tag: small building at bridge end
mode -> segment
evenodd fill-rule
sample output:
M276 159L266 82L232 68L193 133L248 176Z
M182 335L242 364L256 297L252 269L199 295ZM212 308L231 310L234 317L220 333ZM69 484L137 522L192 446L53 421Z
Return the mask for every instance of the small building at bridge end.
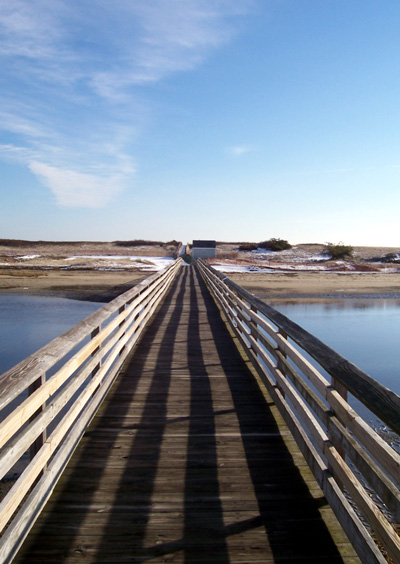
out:
M192 257L194 260L200 258L216 258L216 240L193 240L191 251Z

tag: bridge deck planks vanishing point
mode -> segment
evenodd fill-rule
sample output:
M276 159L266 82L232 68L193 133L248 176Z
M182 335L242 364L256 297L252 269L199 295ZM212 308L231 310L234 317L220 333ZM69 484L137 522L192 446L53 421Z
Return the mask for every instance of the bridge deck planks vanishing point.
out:
M354 564L359 561L332 513L271 400L260 388L249 364L240 353L204 283L194 268L184 266L138 344L129 357L106 399L86 433L45 508L15 559L16 563L136 562L207 563L273 563L314 562Z

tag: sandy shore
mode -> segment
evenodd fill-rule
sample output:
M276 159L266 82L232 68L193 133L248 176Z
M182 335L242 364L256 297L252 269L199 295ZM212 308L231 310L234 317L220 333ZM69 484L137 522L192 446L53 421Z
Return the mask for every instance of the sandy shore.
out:
M228 277L261 299L269 301L287 299L314 299L387 297L388 298L400 298L400 273L372 273L314 272L298 272L294 273L259 273L229 273Z
M235 244L218 244L217 259L209 261L222 268L226 267L228 277L262 299L268 301L293 299L310 300L318 299L387 297L400 299L400 249L356 247L354 259L350 262L321 260L322 245L299 245L290 250L279 253L260 253L238 252ZM0 292L48 295L94 301L106 302L133 286L140 280L168 264L177 248L170 244L127 246L116 243L63 243L57 244L38 242L21 245L0 245ZM398 257L394 262L377 261L375 257L385 257L389 253Z
M179 246L171 244L145 244L135 245L123 243L80 242L75 243L17 242L8 243L4 240L0 240L0 292L15 293L24 293L34 295L46 295L91 301L106 302L132 287L139 281L168 265Z
M23 293L33 295L47 295L88 301L107 302L128 289L150 274L137 271L119 271L115 272L103 271L68 271L46 270L28 270L0 269L0 293Z
M351 273L329 272L298 272L294 273L229 273L228 277L260 298L266 301L288 299L324 299L358 297L362 298L375 297L400 298L400 273ZM127 290L149 274L138 271L74 271L6 269L0 269L0 292L23 293L38 295L48 295L92 301L106 302Z

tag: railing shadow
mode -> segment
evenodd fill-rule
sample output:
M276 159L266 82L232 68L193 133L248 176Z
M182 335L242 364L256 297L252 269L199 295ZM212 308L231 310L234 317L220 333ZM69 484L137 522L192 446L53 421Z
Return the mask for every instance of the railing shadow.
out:
M196 268L196 274L206 309L209 324L218 353L222 369L226 374L240 427L240 432L250 474L258 504L260 518L254 522L254 526L264 525L274 561L291 562L298 559L310 562L338 563L342 560L339 552L318 510L328 502L322 497L313 497L282 438L270 408L250 371L229 334L203 279ZM231 377L240 374L245 379L245 390L241 379ZM257 418L251 415L257 411ZM240 530L240 522L235 527Z
M78 456L58 487L57 499L46 509L39 528L21 553L20 563L42 562L41 555L49 536L53 536L53 562L71 561L75 558L95 562L108 560L133 563L175 561L191 564L203 562L230 564L229 542L234 536L263 526L267 534L271 560L287 564L293 561L337 563L342 559L318 511L324 501L311 495L282 438L270 408L229 334L211 295L197 270L187 267L178 277L137 347L110 392L111 398L100 411L86 435ZM219 476L217 426L221 413L216 410L210 373L216 361L220 373L226 376L233 407L239 421L240 434L257 506L252 518L238 517L230 526L225 524ZM163 443L170 427L178 436L181 432L175 423L187 425L188 436L181 452L171 453L171 466L164 478L160 498L156 489L159 485L157 474L162 457ZM176 418L168 414L173 371L189 378L190 394L182 408L176 409ZM130 402L138 394L145 398L141 412L135 415ZM154 541L154 514L157 505L160 540ZM207 358L207 339L218 350L214 360ZM180 339L188 357L176 359ZM106 467L115 466L104 489ZM183 491L173 492L175 477L183 486ZM105 498L99 500L99 486ZM171 514L163 520L162 511ZM98 462L92 457L100 452ZM267 559L261 553L259 562Z
M218 474L217 446L215 414L210 380L205 361L201 338L198 293L196 288L197 278L192 266L190 281L190 309L187 335L188 367L190 378L190 416L184 498L184 530L183 543L186 564L197 562L203 556L205 562L215 562L226 564L230 562L225 536L220 533L224 526ZM199 443L204 443L203 452L205 460L200 456Z

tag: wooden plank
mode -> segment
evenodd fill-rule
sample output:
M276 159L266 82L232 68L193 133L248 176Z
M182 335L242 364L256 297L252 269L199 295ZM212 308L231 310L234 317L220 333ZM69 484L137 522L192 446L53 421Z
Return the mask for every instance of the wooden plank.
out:
M385 476L374 460L362 452L361 446L356 443L340 422L344 423L369 451L398 484L400 463L400 457L351 409L338 391L333 389L310 363L303 358L286 340L286 335L280 336L273 327L260 320L259 315L253 311L257 307L253 300L251 309L241 300L240 305L252 319L253 327L249 338L243 334L244 329L239 318L244 318L235 310L238 301L233 291L223 289L220 283L215 284L208 270L204 268L204 274L216 293L217 298L225 310L234 328L254 362L256 367L260 368L265 383L273 390L277 387L288 397L302 418L301 426L305 424L315 439L321 454L326 456L335 478L340 486L347 485L347 490L353 492L356 503L374 528L394 560L400 559L400 539L379 508L372 500L336 450L330 445L330 441L339 444L343 455L344 447L365 473L366 481L370 484L374 484L379 494L394 510L398 515L399 487L390 481L389 476ZM302 369L324 398L329 401L334 413L339 419L332 417L317 396L304 388L302 380L286 362L283 357L279 362L279 355L274 352L269 343L260 333L257 325L261 326L269 335L273 337L285 355L287 352L295 364ZM329 439L307 405L308 400L332 435ZM285 378L280 368L289 370L289 375L297 390L296 392ZM277 358L277 367L269 355L266 351ZM260 365L257 356L262 359L267 371ZM271 378L269 373L275 377L275 383ZM298 391L305 400L299 397Z
M113 315L123 305L132 300L154 284L163 279L181 265L181 258L174 265L141 281L137 285L92 314L59 337L55 339L35 353L0 376L0 411L16 398L36 380L83 340L88 335Z
M270 397L266 399L228 332L212 299L194 269L184 268L155 314L153 323L144 331L139 344L128 359L89 428L82 439L48 503L14 561L18 563L74 562L84 559L89 562L199 562L206 563L297 562L352 563L359 562L336 520L326 508L326 502L298 450L293 452L294 442L287 429L278 427ZM321 519L321 507L326 520Z
M400 434L400 397L386 388L311 334L279 312L256 297L211 267L208 267L214 275L223 280L226 285L245 300L255 306L258 310L292 338L302 349L307 351L328 373L340 382L358 399L391 428Z
M57 453L49 467L25 502L22 508L14 519L1 540L0 552L2 561L9 561L28 532L41 508L50 494L51 490L58 478L60 473L73 451L83 431L97 409L126 356L129 349L123 350L128 341L135 342L145 326L144 320L148 318L162 297L163 289L167 289L179 263L175 263L174 267L169 269L156 280L161 281L150 294L150 298L138 318L143 325L136 332L134 327L127 331L120 328L121 337L117 333L106 343L112 347L115 339L118 343L118 349L114 347L107 359L93 377L56 428L47 439L45 443L0 504L0 524L2 529L8 521L23 498L54 452L58 449ZM59 448L60 443L75 421L77 415L82 412L78 423L70 434L66 442ZM90 400L90 406L83 409L87 400ZM134 323L139 323L137 316L133 315ZM92 363L97 363L97 359L93 358ZM28 428L28 433L32 433L32 428ZM114 362L118 355L118 362Z

